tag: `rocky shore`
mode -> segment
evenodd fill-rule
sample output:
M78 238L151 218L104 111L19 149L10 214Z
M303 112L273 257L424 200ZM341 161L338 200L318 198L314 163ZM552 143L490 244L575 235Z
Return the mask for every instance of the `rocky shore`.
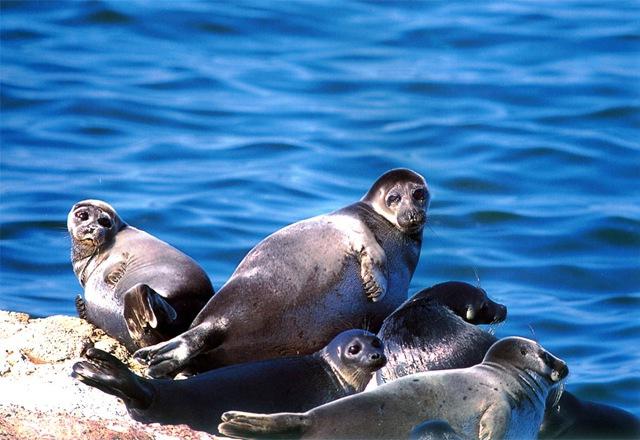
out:
M139 423L130 418L124 405L119 399L81 383L70 376L72 364L81 359L82 351L91 346L108 351L139 372L139 366L132 361L126 349L103 332L85 321L75 317L65 316L54 316L41 319L33 319L22 313L0 311L0 438L15 439L118 439L122 440L133 439L141 440L152 439L213 439L211 435L193 430L184 425L173 426Z

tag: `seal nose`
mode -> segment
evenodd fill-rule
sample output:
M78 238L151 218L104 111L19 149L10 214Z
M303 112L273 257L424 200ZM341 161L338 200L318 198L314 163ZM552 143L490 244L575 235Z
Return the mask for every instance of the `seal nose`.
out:
M560 364L556 367L556 371L558 371L559 380L561 380L567 377L569 373L569 369L567 364L563 361L559 361L558 364Z
M496 323L502 322L506 319L507 315L507 309L505 305L499 304L497 306L497 311L493 322Z
M423 211L411 211L408 216L409 220L410 223L417 226L423 224L425 221L425 215Z
M382 353L381 353L375 352L377 353L372 353L369 357L370 362L374 367L379 368L380 368L386 364L387 360L386 356Z

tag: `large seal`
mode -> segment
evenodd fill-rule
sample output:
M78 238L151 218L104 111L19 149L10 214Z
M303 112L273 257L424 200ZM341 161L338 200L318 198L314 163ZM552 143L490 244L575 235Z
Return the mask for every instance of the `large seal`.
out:
M492 301L483 289L464 282L449 281L421 290L404 303L384 320L378 335L385 343L385 353L390 361L376 374L378 383L387 382L405 375L423 371L470 367L481 362L490 346L497 341L495 337L474 324L492 324L504 321L507 314L506 306Z
M76 300L79 315L122 342L131 351L166 340L186 330L194 318L215 292L208 277L196 262L175 248L145 232L128 225L120 218L112 206L100 200L84 200L74 205L68 215L67 224L72 241L71 258L73 269L80 283L84 288L84 301L80 295Z
M228 281L196 317L188 331L166 342L142 349L134 354L137 359L149 365L148 373L155 378L170 375L187 367L199 370L255 360L298 354L308 354L318 350L340 332L352 328L367 328L376 332L385 317L406 299L408 287L420 255L423 229L430 197L424 178L411 170L395 169L381 176L360 201L327 215L322 215L287 226L266 238L246 255Z
M364 330L349 330L338 335L322 350L311 355L273 359L231 366L206 372L183 380L147 379L137 376L113 356L97 349L89 349L86 354L88 360L74 364L73 376L88 384L123 399L133 417L139 421L172 424L187 424L196 429L215 433L221 414L230 408L259 412L304 411L314 407L363 390L374 371L385 363L382 344L376 336Z
M506 308L490 300L485 291L468 284L459 282L445 282L421 291L416 294L386 318L378 334L383 341L388 362L376 375L378 383L388 382L407 375L427 371L470 367L481 362L490 346L497 341L497 337L472 324L490 324L503 321L506 316ZM548 398L544 419L539 435L540 439L574 438L586 439L619 438L635 439L640 438L640 420L625 410L608 405L582 400L566 390L555 389ZM442 424L431 423L419 428L416 438L446 438Z
M343 398L302 413L285 413L265 415L231 411L223 414L218 430L224 435L243 438L278 437L361 439L388 439L407 438L415 427L428 420L446 420L456 434L463 438L498 439L504 438L523 439L535 439L542 421L547 396L568 374L566 363L555 357L535 342L524 338L510 337L498 341L490 348L481 364L464 369L433 371L409 375L369 391Z

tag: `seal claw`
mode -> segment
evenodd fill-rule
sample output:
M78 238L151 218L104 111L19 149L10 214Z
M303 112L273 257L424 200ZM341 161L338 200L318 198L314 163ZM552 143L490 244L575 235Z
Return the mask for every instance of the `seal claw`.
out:
M86 305L84 300L80 294L78 294L75 299L75 305L78 316L82 319L87 319L87 314Z

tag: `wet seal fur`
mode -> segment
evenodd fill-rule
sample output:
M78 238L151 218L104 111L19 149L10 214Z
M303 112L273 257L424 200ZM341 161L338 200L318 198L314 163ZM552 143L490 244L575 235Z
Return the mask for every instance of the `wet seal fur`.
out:
M423 371L470 367L481 362L490 346L496 342L496 338L474 324L489 324L503 322L507 315L507 307L491 300L483 289L464 282L448 281L422 290L415 294L385 319L378 335L385 343L385 352L389 362L376 373L378 383L388 382L402 376Z
M547 395L569 374L566 363L555 357L535 342L524 338L510 337L501 340L492 345L481 364L464 369L432 371L406 376L369 391L340 399L303 413L255 414L233 411L224 413L218 429L224 435L243 438L287 437L306 438L374 439L407 438L415 427L429 420L446 420L456 434L464 438L492 439L496 438L535 439L542 421Z
M189 330L169 341L139 350L135 355L138 360L149 365L148 372L153 378L170 376L186 368L200 370L249 361L313 352L321 348L337 334L349 328L367 328L376 332L385 317L404 301L420 254L423 229L430 197L424 177L408 169L394 169L379 177L361 200L337 211L292 224L267 237L248 253L227 282L196 317Z
M363 330L350 330L339 334L326 347L312 355L274 359L232 366L210 371L182 380L146 379L136 375L114 357L93 347L86 352L87 360L74 364L72 375L86 384L123 399L132 417L142 422L157 422L167 424L187 424L196 429L215 433L221 414L232 408L240 410L266 412L293 411L305 411L314 407L363 390L370 379L373 372L385 363L382 343L375 335Z
M84 290L84 299L79 295L76 299L76 306L80 317L103 329L106 333L122 342L131 351L166 340L186 330L197 314L212 296L214 291L210 281L203 269L192 259L168 244L145 232L128 225L121 219L112 206L100 200L85 200L74 204L67 218L67 225L72 241L71 258L74 272Z

